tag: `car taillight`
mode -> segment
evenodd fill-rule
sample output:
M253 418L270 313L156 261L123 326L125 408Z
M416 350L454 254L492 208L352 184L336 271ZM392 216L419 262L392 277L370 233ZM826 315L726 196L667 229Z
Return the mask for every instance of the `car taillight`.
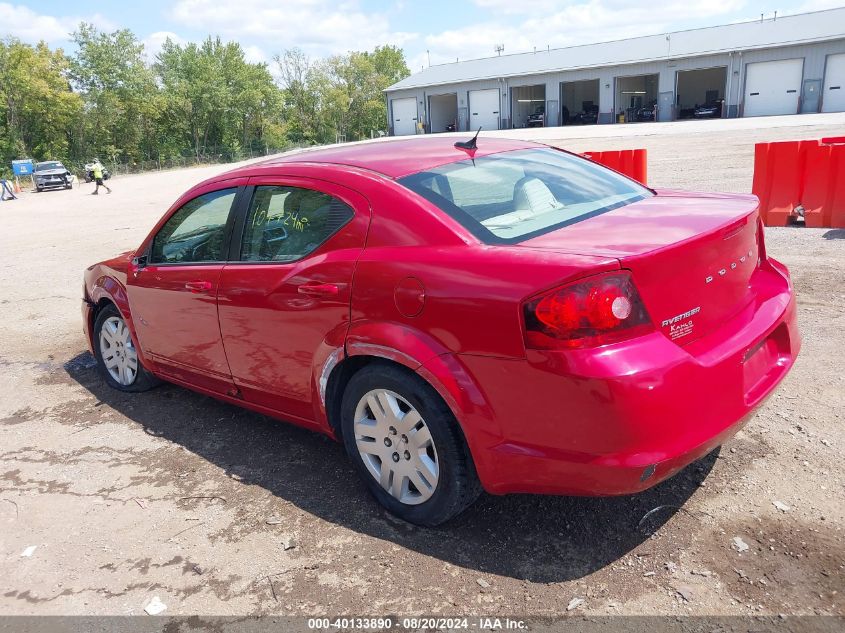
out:
M551 291L524 304L525 342L527 349L568 349L599 346L638 336L653 330L653 326L629 272L624 271L600 275Z

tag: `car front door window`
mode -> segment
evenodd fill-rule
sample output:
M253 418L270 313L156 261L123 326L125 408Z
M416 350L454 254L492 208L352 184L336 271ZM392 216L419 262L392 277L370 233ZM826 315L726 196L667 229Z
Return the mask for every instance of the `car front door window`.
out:
M217 292L219 279L225 263L234 215L233 209L238 187L230 187L196 196L172 214L154 236L145 261L139 260L136 269L128 276L127 287L132 314L136 321L138 338L145 355L156 363L158 370L172 380L192 385L215 393L230 393L233 385L220 333L217 311Z
M237 191L233 188L211 192L197 197L188 202L169 218L153 240L150 262L161 264L180 264L210 262L219 262L225 260L224 252L227 220Z

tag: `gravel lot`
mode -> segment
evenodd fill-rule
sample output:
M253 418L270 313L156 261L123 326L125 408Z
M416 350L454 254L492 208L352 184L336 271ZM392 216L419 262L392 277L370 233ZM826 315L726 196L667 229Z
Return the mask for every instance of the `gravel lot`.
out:
M845 230L772 229L767 232L768 252L790 266L797 287L804 348L792 374L734 441L664 484L637 496L608 499L557 498L534 496L485 497L465 515L436 531L416 528L388 516L365 494L338 446L322 437L168 385L137 396L111 391L95 372L80 329L81 271L89 264L135 246L176 196L196 181L228 168L218 166L114 179L112 195L89 196L92 187L23 196L19 202L0 204L0 581L0 612L7 614L140 614L154 595L167 605L167 614L560 614L574 598L583 599L575 614L845 614L845 500L844 489L845 335ZM648 147L652 185L749 192L754 141L841 134L845 118L804 116L732 123L648 125L539 131L546 140L576 150ZM736 537L749 547L740 553L731 545Z

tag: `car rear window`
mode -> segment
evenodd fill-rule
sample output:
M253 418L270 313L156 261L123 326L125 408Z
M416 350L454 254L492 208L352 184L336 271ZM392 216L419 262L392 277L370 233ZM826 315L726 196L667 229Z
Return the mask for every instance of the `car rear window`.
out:
M507 151L475 159L462 160L399 179L401 184L430 201L455 219L482 241L491 244L520 242L654 195L649 189L591 161L551 148Z

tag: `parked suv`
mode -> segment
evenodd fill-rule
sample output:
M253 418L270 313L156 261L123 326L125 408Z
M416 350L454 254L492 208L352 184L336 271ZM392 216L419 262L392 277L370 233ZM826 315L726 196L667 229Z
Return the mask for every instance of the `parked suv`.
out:
M46 161L35 164L34 177L37 191L40 192L46 189L57 188L62 187L68 189L72 187L72 175L60 161Z

